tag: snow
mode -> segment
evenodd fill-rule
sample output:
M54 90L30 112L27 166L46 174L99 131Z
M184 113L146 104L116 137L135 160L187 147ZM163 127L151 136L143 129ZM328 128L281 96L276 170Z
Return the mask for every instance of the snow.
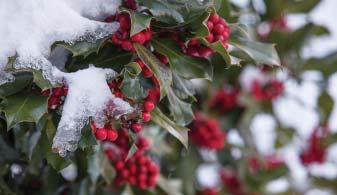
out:
M316 177L318 177L332 180L337 178L337 168L336 164L335 164L328 162L324 162L323 164L319 164L315 163L310 165L308 168L310 174Z
M196 171L197 180L199 184L202 188L213 188L218 186L220 182L219 165L212 163L204 163L199 166Z
M77 179L78 172L76 164L70 164L70 165L60 171L61 174L64 179L68 181L75 181L76 177Z
M95 68L94 66L90 65L88 69L80 70L73 73L64 73L55 68L52 75L57 79L66 81L69 91L64 104L62 114L52 146L54 151L58 152L61 156L65 156L69 152L74 152L77 148L77 144L81 136L81 130L88 121L91 116L99 128L104 125L106 119L105 110L113 117L118 118L133 111L133 108L126 102L121 99L114 96L111 92L107 84L107 81L117 75L113 70L109 69Z
M266 80L265 76L259 69L254 66L247 66L241 73L239 80L240 82L241 87L246 91L250 91L251 87L251 83L252 84L254 80L261 82L259 83L264 83Z
M18 59L14 65L15 68L49 69L42 66L50 66L47 59L50 53L50 47L54 42L59 41L72 42L81 39L89 41L94 41L97 39L102 38L117 30L119 23L104 23L88 19L84 16L96 18L103 17L109 13L114 14L120 4L120 0L85 0L87 1L79 0L14 0L10 1L0 1L0 67L0 71L7 64L8 58L16 55ZM43 75L47 77L51 75Z
M244 146L244 142L238 131L236 129L232 129L227 132L227 139L226 139L229 144L237 146L242 147Z
M333 98L335 104L334 105L329 119L328 124L329 127L332 132L337 132L337 107L336 103L337 99L337 73L333 73L335 74L331 75L328 81L328 86L327 90L329 95Z
M288 178L282 177L271 181L266 184L265 189L268 193L269 194L278 194L287 191L289 188L289 183L287 179Z
M251 134L258 152L264 155L272 154L274 151L274 146L276 138L276 132L275 130L276 126L276 122L272 115L263 113L257 115L253 118L250 126Z

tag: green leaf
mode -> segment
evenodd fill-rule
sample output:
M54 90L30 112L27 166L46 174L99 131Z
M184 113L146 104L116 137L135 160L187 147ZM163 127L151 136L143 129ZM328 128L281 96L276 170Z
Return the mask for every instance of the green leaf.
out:
M0 97L4 97L12 95L21 91L31 83L33 79L32 74L29 72L19 72L14 74L15 78L14 82L10 82L2 85L0 87Z
M208 43L206 45L213 49L215 51L222 56L222 57L226 63L227 66L230 66L232 62L231 63L231 58L227 50L224 46L220 41L217 41L213 43L209 43L205 40L203 41Z
M330 118L329 117L334 105L334 102L331 96L325 91L324 90L319 98L318 102L319 108L322 112L322 117L323 117L322 121L326 121Z
M150 27L150 25L152 18L150 15L146 15L142 13L134 11L128 10L122 10L130 15L131 23L130 36L132 36Z
M190 81L179 76L177 73L173 72L173 87L174 92L179 98L184 99L190 98L194 101L197 101L195 97L194 98L195 90L193 85Z
M209 61L203 58L190 57L182 53L180 47L173 41L165 39L153 39L152 44L156 51L169 58L169 62L171 66L177 73L183 77L188 79L195 78L203 78L211 80L213 75L213 68Z
M82 56L85 58L91 54L94 53L98 53L99 50L107 39L108 38L101 38L103 39L98 39L98 40L94 42L82 41L78 41L74 43L68 43L62 42L56 43L56 46L60 46L63 47L71 52L75 58L77 56Z
M83 150L87 148L91 147L98 144L97 143L95 136L94 138L94 136L93 132L90 127L91 126L87 125L82 129L81 133L81 135L82 133L81 138L78 145L79 145L79 149L80 148Z
M18 94L11 96L8 97L3 110L6 116L7 122L7 126L8 130L12 128L15 124L17 124L21 122L33 122L37 123L40 119L47 111L47 99L49 98L30 93L32 94Z
M0 161L1 163L6 162L10 162L14 161L19 160L19 156L18 152L8 145L5 141L1 135L0 137Z
M161 64L161 62L147 49L143 46L139 44L134 44L135 48L138 55L145 64L154 74L158 80L160 85L161 98L162 97L164 97L167 93L167 89L171 88L172 80L172 73L168 67Z
M98 145L93 155L89 156L88 157L88 171L90 178L93 183L97 183L96 182L100 175L101 175L107 184L110 184L112 181L115 175L116 174L114 169L106 156L102 150Z
M182 182L179 180L170 179L166 179L164 176L160 175L159 175L157 183L158 187L164 191L167 195L181 195L184 194L180 191L182 191Z
M275 46L276 45L264 43L251 41L246 39L240 38L234 39L236 38L232 38L229 43L238 48L244 52L252 58L256 64L263 64L281 66L280 60L277 53Z
M152 121L153 121L160 126L165 129L172 135L178 139L185 147L186 148L188 148L188 129L182 126L175 123L167 117L161 112L159 108L155 108L151 113L151 117Z
M50 82L41 75L43 74L39 71L34 70L32 71L33 73L33 79L34 77L33 82L40 88L41 88L42 91L48 89L52 88L52 86Z
M287 11L287 12L294 13L304 13L309 12L318 5L321 1L322 0L290 0L289 2L288 0Z
M47 162L56 170L59 171L65 168L71 164L72 162L70 159L61 157L57 154L52 152L52 146L53 138L56 133L56 128L53 122L52 117L50 114L48 114L40 120L37 126L38 130L41 131L41 135L38 143L34 150L32 157L33 156L40 158L46 158Z
M189 124L193 119L194 115L190 104L183 101L178 98L175 93L171 88L168 92L167 96L170 103L169 109L170 109L175 120L178 124L185 125Z
M171 87L172 83L172 73L168 67L162 65L159 61L151 52L141 45L135 44L136 50L139 56L147 66L154 74L159 81L161 93L161 97L164 97L164 95L167 95L169 102L169 108L173 115L175 120L180 124L185 125L191 122L193 118L193 113L190 104L184 102L178 98Z
M126 159L127 160L130 158L137 152L138 148L136 144L134 142L131 146L131 147L128 152Z
M127 65L124 71L124 75L123 80L120 87L124 95L131 99L137 100L141 100L145 98L148 94L148 90L153 86L141 75L140 76L141 70L141 69L137 63L131 63Z
M82 69L88 68L88 64L93 64L97 67L106 68L112 68L116 71L120 72L124 67L125 64L129 63L132 57L132 53L128 52L119 51L117 47L114 45L110 44L106 44L105 46L100 49L98 53L93 53L89 55L89 56L85 58L82 56L74 57L70 60L69 64L66 65L66 69L72 72Z

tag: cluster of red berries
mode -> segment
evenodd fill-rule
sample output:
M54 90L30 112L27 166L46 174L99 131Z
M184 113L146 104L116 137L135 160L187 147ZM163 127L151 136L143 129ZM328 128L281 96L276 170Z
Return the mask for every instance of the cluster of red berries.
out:
M194 144L200 147L214 150L218 150L224 147L225 137L225 133L221 130L220 125L216 120L211 118L207 118L203 116L199 113L195 113L195 118L192 123L188 126L190 128L189 135L189 136Z
M106 140L109 141L113 142L114 141L117 139L118 135L117 131L113 128L112 128L111 124L105 124L104 127L100 128L97 128L95 123L93 122L89 125L91 125L91 129L92 129L97 140L104 141Z
M136 1L134 0L124 0L123 2L123 6L129 9L133 10L137 10L138 7Z
M122 185L126 183L133 185L141 189L146 189L155 187L159 173L160 169L158 165L147 155L144 153L149 149L150 145L149 141L144 137L139 137L136 144L138 148L137 152L132 156L126 160L128 151L130 148L129 142L130 138L128 132L124 129L120 129L120 135L114 143L118 148L118 153L113 150L105 150L108 157L113 163L116 170L117 174L114 180L114 184L118 186Z
M133 44L133 42L138 43L143 45L147 43L152 37L152 30L149 28L142 31L138 33L133 35L130 37L131 22L130 15L127 13L120 13L115 16L111 16L105 19L106 22L110 22L116 20L120 23L120 27L118 31L113 34L111 38L113 44L120 46L123 50L128 51L133 51L135 50Z
M156 87L149 89L148 95L144 100L142 104L138 109L141 113L139 114L141 115L139 120L137 119L131 119L127 120L122 117L122 127L127 129L131 129L133 132L138 133L142 131L142 124L145 123L149 122L151 119L151 111L155 108L155 104L159 101L160 97L160 93L159 84L157 80L154 76L151 70L147 68L143 62L139 59L136 59L136 63L138 63L141 67L143 71L142 71L144 76L149 77L150 77L155 85L155 86ZM124 99L128 100L127 99L123 94L121 90L120 91L121 80L114 80L108 83L109 87L113 90L114 95L118 97Z
M66 95L67 97L68 92L68 88L64 85L63 86L54 88L53 89L49 89L41 92L42 95L45 96L50 96L48 100L48 110L53 110L55 109L64 102Z
M223 114L224 114L240 106L238 100L239 93L239 89L237 88L231 88L227 87L220 90L219 90L211 97L210 102L210 108L217 111L218 113Z
M226 189L230 194L235 195L244 195L245 193L243 192L241 183L237 175L232 169L228 168L223 168L220 174L221 176L221 180L223 184L226 188Z
M207 22L207 26L209 30L209 34L206 38L207 41L211 43L218 41L220 41L226 49L228 46L228 41L230 33L230 29L227 25L226 21L217 14L213 13L214 14L211 14ZM199 57L207 57L213 53L212 49L201 44L199 40L195 39L191 39L187 44L187 47L182 49L187 53L187 54L192 56Z
M273 79L268 82L264 84L263 84L257 80L255 80L252 82L251 89L252 94L254 98L258 101L267 101L272 100L278 97L282 94L284 90L284 86L283 82L280 81L275 79Z
M309 165L312 163L322 163L325 161L326 153L326 146L323 145L322 140L322 139L328 135L328 131L326 128L322 127L318 128L316 128L309 138L309 143L308 147L304 150L302 152L300 155L300 158L303 164L305 165Z
M274 154L270 154L272 155L267 155L262 158L264 159L258 159L258 158L254 156L249 158L248 161L248 169L249 167L250 172L255 173L260 170L263 170L268 171L277 169L285 166L285 162L276 155Z

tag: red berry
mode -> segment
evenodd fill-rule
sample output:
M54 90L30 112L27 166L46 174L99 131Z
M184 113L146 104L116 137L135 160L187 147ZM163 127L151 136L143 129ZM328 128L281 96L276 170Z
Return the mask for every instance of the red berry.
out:
M112 142L116 140L118 136L118 132L117 134L116 130L110 129L112 130L108 130L107 133L107 140Z
M148 29L144 31L143 32L145 36L146 41L150 40L152 37L152 30L150 29Z
M200 57L207 57L213 53L213 50L210 48L206 47L202 47L199 49L199 53Z
M220 18L218 14L214 13L215 14L211 14L209 18L210 21L214 23L212 24L217 24L220 20Z
M215 34L219 35L223 34L225 30L225 26L222 24L218 24L214 26L213 30Z
M119 38L117 33L116 33L114 34L113 34L111 38L112 42L113 43L117 45L120 45L122 42L120 38Z
M215 38L216 41L219 41L224 42L225 40L224 36L222 35L217 35Z
M133 123L131 126L132 130L136 133L139 133L142 129L142 125L138 123Z
M134 49L133 45L132 45L131 41L126 40L122 41L122 44L121 45L124 50L129 51L133 51Z
M63 96L63 91L62 87L56 87L58 88L53 88L52 91L53 96L57 96L58 97Z
M96 140L97 139L101 141L106 140L107 136L107 132L106 129L102 128L99 128L95 133Z
M146 38L143 32L140 32L136 34L131 37L131 40L138 43L143 44L146 42Z
M151 120L151 116L149 112L142 112L142 118L144 122L149 122Z
M187 54L191 56L197 56L195 57L199 56L197 49L194 47L188 47L187 50Z
M211 33L206 37L207 41L212 43L214 40L214 35Z
M199 45L199 43L198 39L191 39L188 43L189 46L194 46Z
M129 31L131 26L131 21L129 15L125 13L122 14L121 13L118 17L118 20L120 24L120 27L122 31Z
M144 77L149 78L153 76L153 72L148 68L145 66L142 70L142 72L144 76Z
M138 63L142 70L145 66L145 65L143 61L139 58L138 58L134 61L137 63L137 65Z
M143 110L146 112L151 112L154 108L155 106L153 102L149 101L145 101L143 104Z
M214 25L212 21L208 21L207 24L207 28L208 26L209 31L213 31L212 30L214 26Z

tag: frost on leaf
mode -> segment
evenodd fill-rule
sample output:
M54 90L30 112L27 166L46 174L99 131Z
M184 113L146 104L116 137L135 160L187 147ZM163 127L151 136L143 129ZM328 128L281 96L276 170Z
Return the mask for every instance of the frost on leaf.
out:
M77 144L81 136L81 130L88 121L91 116L98 126L103 126L105 122L107 112L116 119L123 115L133 112L133 108L126 102L121 99L114 96L111 92L107 84L107 79L111 79L117 75L112 69L103 69L90 66L88 69L82 70L72 73L63 73L54 68L53 76L59 80L63 80L67 83L69 90L67 97L65 101L60 122L57 129L57 132L54 138L52 147L54 151L59 153L61 156L65 156L69 152L74 152L77 148Z
M0 70L0 85L5 84L5 83L14 81L14 76L11 75L11 74L4 72Z

